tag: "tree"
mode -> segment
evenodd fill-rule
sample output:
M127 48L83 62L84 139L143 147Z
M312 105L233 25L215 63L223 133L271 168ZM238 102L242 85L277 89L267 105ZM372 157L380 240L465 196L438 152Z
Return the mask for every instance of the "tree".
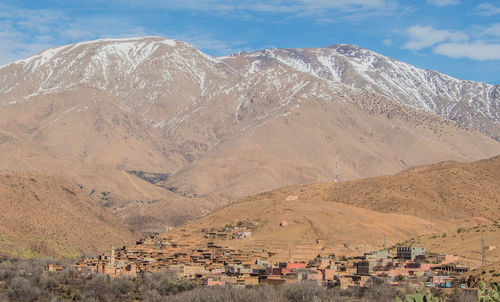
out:
M112 301L114 295L113 295L110 283L109 277L103 274L99 273L91 277L85 284L85 296L87 299L91 299L99 301Z
M39 298L41 293L40 289L32 284L31 281L23 277L17 277L12 278L9 283L8 290L7 292L9 297L13 300L20 301L34 301Z

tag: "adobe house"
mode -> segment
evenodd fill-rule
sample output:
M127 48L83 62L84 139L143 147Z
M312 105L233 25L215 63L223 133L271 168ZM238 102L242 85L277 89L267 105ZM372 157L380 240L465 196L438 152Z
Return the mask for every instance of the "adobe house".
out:
M260 281L261 284L266 284L275 286L276 285L281 285L287 282L288 281L280 276L262 276L259 281Z
M183 268L183 272L184 276L188 277L189 276L193 276L198 274L202 274L206 272L206 271L205 267L201 266L184 266Z
M237 232L233 234L233 238L238 238L242 239L244 238L248 238L252 236L252 232L246 231L240 232L242 231L238 232Z
M226 281L222 280L216 280L213 278L207 278L203 279L203 286L211 287L214 286L220 286L224 287L226 285Z
M63 270L64 270L65 267L62 265L48 264L44 269L45 271L50 272L59 272Z
M217 232L208 232L205 236L205 238L214 239L218 238L217 237Z
M259 259L258 258L255 262L255 264L259 266L260 267L269 267L271 266L269 262L269 260Z
M293 263L287 263L286 266L287 269L297 269L306 268L306 266L307 266L305 262L295 262Z

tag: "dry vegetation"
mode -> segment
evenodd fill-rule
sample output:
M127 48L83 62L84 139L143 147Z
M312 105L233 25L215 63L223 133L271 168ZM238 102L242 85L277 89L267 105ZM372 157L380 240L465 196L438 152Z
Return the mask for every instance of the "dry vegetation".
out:
M411 215L427 219L442 220L450 220L467 219L478 217L493 219L500 216L500 155L493 158L472 163L445 162L428 166L413 167L396 175L364 179L333 185L318 185L304 186L304 190L325 192L329 195L324 199L333 202L340 202L385 213L395 213Z
M337 288L327 288L320 285L316 282L303 282L274 287L269 286L210 288L202 288L196 283L186 280L177 280L171 272L146 273L140 274L136 278L122 277L112 279L102 274L92 275L80 273L71 268L67 268L59 272L45 272L44 268L47 263L54 263L54 260L8 260L0 258L0 301L7 301L115 301L126 301L219 302L247 302L262 301L285 302L307 302L311 301L338 302L346 301L375 302L393 301L397 297L404 299L406 295L412 294L418 291L426 293L425 289L405 288L395 288L378 279L372 279L367 288L341 291ZM468 297L466 292L460 292L446 293L440 290L433 290L433 294L448 301L474 301L476 300L463 300ZM470 292L475 297L475 292ZM67 265L71 263L61 263Z

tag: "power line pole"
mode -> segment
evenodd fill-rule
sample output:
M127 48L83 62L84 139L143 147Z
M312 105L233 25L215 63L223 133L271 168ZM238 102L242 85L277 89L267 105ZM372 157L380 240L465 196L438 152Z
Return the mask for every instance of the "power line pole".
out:
M482 261L482 265L485 266L486 264L486 258L485 249L484 236L482 233L481 238L481 245Z
M336 149L336 164L335 175L334 182L338 182L339 181L338 176L338 167L339 169L338 164L338 146Z

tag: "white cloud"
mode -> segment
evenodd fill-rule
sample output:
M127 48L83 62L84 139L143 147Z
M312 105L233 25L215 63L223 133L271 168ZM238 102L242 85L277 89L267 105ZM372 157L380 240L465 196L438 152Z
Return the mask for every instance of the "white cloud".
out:
M489 3L480 3L476 8L477 13L478 15L489 16L500 14L500 7L497 7Z
M434 53L443 55L454 58L468 58L474 60L482 61L487 60L500 60L500 44L488 44L481 42L475 42L471 43L447 43L441 44L434 48L433 51Z
M72 43L102 38L120 38L152 35L165 36L170 38L183 40L212 55L227 55L239 51L236 47L246 44L241 41L228 43L202 34L195 36L181 32L160 32L137 25L131 20L118 17L102 16L93 16L82 19L75 19L69 17L59 10L30 10L2 4L0 2L0 66L4 65L19 59L28 57L46 49ZM230 10L230 7L219 7L218 10Z
M435 6L442 7L452 5L456 5L460 3L458 0L427 0L427 4L428 3Z
M116 17L105 15L90 17L82 16L75 18L65 12L62 5L64 1L60 0L62 8L46 9L25 9L15 6L0 3L0 65L22 58L51 47L87 40L102 38L114 38L147 35L164 35L166 32L159 32L136 24L134 17ZM304 17L312 19L318 23L346 21L351 22L357 22L376 16L394 14L404 9L399 4L398 0L241 0L237 1L231 0L166 0L160 1L154 0L109 0L106 6L113 7L117 5L128 10L137 8L150 10L156 9L167 14L173 10L185 10L193 13L202 12L208 12L223 16L231 16L242 19L255 19L264 14L263 20L268 23L273 22L277 23L289 22L291 17ZM242 46L236 42L227 43L216 39L209 41L209 37L201 38L192 38L188 36L185 40L202 49L212 54L219 55L227 54L235 50L235 46ZM93 6L104 5L100 0L88 0L85 5ZM182 38L187 33L177 32L167 37L174 38Z
M500 23L496 23L484 28L483 29L480 33L481 36L487 36L500 37Z
M391 46L392 44L392 40L390 39L385 39L381 42L386 46Z
M345 11L352 11L374 9L387 9L393 7L398 4L398 0L270 0L266 1L262 0L241 0L236 2L232 0L182 0L184 1L172 0L157 1L147 0L142 1L128 0L114 0L117 2L128 5L143 6L152 6L173 9L206 10L216 10L220 9L231 10L250 10L270 12L288 12L292 11L297 12L304 9L317 11L318 10L333 9Z
M473 26L467 30L468 34L461 31L441 30L437 30L430 26L424 26L418 25L408 28L406 32L409 36L409 41L403 45L404 48L412 50L422 50L426 48L431 48L434 54L444 55L453 58L466 58L479 61L492 60L500 60L500 23L495 23L488 26Z
M453 42L458 42L467 40L468 36L462 32L458 31L453 32L449 30L439 30L435 29L431 26L426 26L416 25L411 27L406 30L407 33L410 37L410 41L409 41L403 45L404 48L412 50L418 50L436 45L436 44L448 41Z
M398 0L291 0L241 0L237 1L229 0L182 0L184 1L172 0L157 1L147 0L140 1L132 0L115 0L116 2L127 5L133 5L143 7L157 7L167 10L185 10L225 12L229 11L236 16L247 13L258 13L297 16L314 16L323 19L327 16L349 20L359 20L362 16L367 17L374 15L393 13L400 8Z
M220 56L232 54L237 52L241 50L241 46L245 45L245 41L236 41L230 43L213 38L209 36L177 35L174 33L167 35L171 38L178 39L186 42L192 45L198 49L204 52L214 56Z
M119 18L107 17L91 17L84 19L72 19L59 10L36 10L22 9L11 5L0 4L0 65L6 64L19 59L24 58L49 48L80 41L101 38L117 38L144 35L151 32L144 28L139 26L134 26L133 23ZM123 26L126 22L128 26Z

